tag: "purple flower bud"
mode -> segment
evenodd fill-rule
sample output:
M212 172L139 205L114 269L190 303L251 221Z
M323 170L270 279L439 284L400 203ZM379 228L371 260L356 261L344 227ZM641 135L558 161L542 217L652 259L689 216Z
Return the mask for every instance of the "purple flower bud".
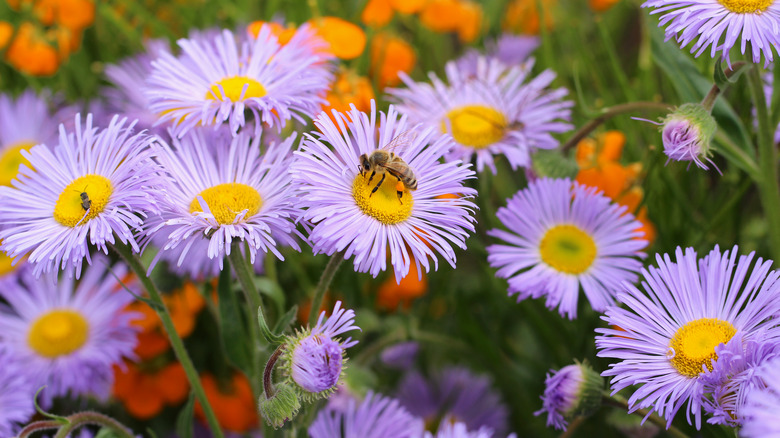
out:
M661 129L664 152L670 160L681 161L693 161L699 168L708 169L702 158L711 163L710 156L710 143L717 127L717 123L708 111L700 104L687 103L679 107L663 120Z
M537 416L546 412L548 416L547 421L547 426L553 426L557 429L565 430L568 422L572 418L579 415L588 415L597 409L600 405L604 385L602 377L586 364L574 364L562 368L549 374L545 381L546 388L541 398L543 402L543 408L535 412Z

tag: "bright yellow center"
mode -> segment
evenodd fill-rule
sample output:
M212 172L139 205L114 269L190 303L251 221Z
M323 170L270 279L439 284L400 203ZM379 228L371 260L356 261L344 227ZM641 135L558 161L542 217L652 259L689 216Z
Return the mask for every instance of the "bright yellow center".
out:
M58 199L53 214L55 220L64 226L73 227L86 224L90 220L98 216L104 209L107 204L112 193L112 185L109 179L101 175L89 174L76 179L63 190Z
M671 363L680 374L690 377L697 377L702 371L704 366L712 370L711 360L718 358L714 348L722 343L728 342L737 331L732 324L726 321L710 318L702 318L686 324L677 331L670 342L669 347L674 350L674 357L669 358Z
M249 218L257 213L262 205L262 199L257 190L247 185L240 183L224 183L203 190L199 195L206 203L217 222L224 225L229 224L233 224L237 215L246 210L248 210L244 218ZM191 203L189 209L190 213L203 212L197 197Z
M597 247L592 237L578 227L571 225L558 225L548 230L542 238L539 248L541 257L546 264L559 271L570 274L579 274L587 270L592 264L597 254Z
M363 175L358 174L353 182L353 196L358 207L366 214L387 225L397 224L405 220L411 215L414 202L411 192L393 176L388 173L379 188L372 195L372 192L382 178L382 174L377 173L369 183L371 172L367 172ZM398 189L402 189L402 197L398 198Z
M7 148L0 156L0 185L11 186L11 180L15 178L18 172L19 166L22 164L30 165L29 161L21 155L21 150L28 150L35 144L25 142Z
M32 325L28 335L28 345L36 352L42 356L52 358L74 352L84 345L88 338L89 323L82 315L74 310L53 310L38 318Z
M748 13L759 14L765 11L772 4L774 0L718 0L725 8L732 12L740 14Z
M480 105L469 105L458 108L452 110L447 113L452 136L458 143L478 149L487 147L497 142L503 138L507 127L507 121L504 115L500 112L491 107ZM442 131L447 132L445 123Z
M0 277L4 276L9 273L14 271L20 265L12 266L13 259L6 255L5 251L0 251Z
M225 78L213 84L210 88L205 97L210 100L223 100L223 94L220 88L220 84L224 92L224 96L234 102L241 100L252 98L259 98L263 97L267 94L264 86L256 80L248 77L240 76ZM241 97L245 84L247 89L243 94L243 99Z

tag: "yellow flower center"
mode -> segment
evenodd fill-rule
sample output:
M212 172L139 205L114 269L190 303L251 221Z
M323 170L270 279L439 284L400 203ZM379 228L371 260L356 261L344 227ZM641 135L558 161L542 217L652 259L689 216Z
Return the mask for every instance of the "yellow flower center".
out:
M541 258L545 263L558 271L570 274L579 274L587 270L592 264L597 254L597 247L592 237L578 227L571 225L558 225L548 230L543 237L539 247Z
M256 214L260 209L262 205L262 199L257 190L245 184L239 183L224 183L203 190L199 195L206 203L217 222L224 225L231 224L235 222L236 215L246 210L247 212L244 218L248 218ZM190 204L189 209L190 213L203 212L197 197Z
M238 76L234 77L228 77L214 83L206 94L205 98L211 100L223 100L223 95L222 90L224 90L224 96L234 102L247 99L252 98L259 98L264 97L267 93L265 87L255 79L243 76ZM246 91L243 90L246 85ZM241 97L243 91L243 99Z
M770 7L774 0L718 0L720 4L730 11L735 13L742 14L748 13L759 14L763 12Z
M397 224L405 220L411 215L414 202L411 192L396 178L387 172L384 180L372 195L372 192L382 178L382 173L377 173L369 183L371 172L367 172L363 175L358 174L353 182L352 192L356 203L363 213L370 216L387 225ZM399 188L403 194L399 200L398 193Z
M479 105L469 105L458 108L452 110L447 113L452 136L458 143L478 149L487 147L502 139L505 133L507 126L507 121L504 115L495 109L487 106ZM442 126L443 132L447 132L447 127L443 121Z
M0 156L0 185L11 186L11 180L15 178L18 172L19 166L22 164L30 165L29 161L21 155L21 150L28 150L35 144L33 143L24 142L12 146L6 149Z
M76 179L63 190L58 199L53 214L55 220L64 226L73 227L85 224L90 220L98 216L105 208L112 193L112 185L109 179L101 175L89 174Z
M12 263L14 259L8 256L4 251L0 251L0 277L4 276L9 273L13 272L20 265L13 266Z
M49 358L53 358L74 352L84 345L88 338L89 322L80 314L74 310L53 310L38 318L32 325L28 335L28 345L36 352L42 356Z
M679 329L670 342L669 347L674 350L674 356L669 359L672 365L677 369L679 373L688 377L697 377L702 371L704 366L712 370L711 360L718 358L714 348L722 343L728 342L737 331L732 324L726 321L710 318L703 318L689 322Z

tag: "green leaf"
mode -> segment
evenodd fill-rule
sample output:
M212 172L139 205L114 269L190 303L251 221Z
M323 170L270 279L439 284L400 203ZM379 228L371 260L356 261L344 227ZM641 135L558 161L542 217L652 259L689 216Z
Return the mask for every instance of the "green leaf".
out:
M220 332L226 355L231 362L249 375L252 368L252 358L250 352L250 343L247 336L248 328L242 311L236 298L236 294L232 287L231 270L225 269L220 273L217 290L219 298Z
M193 438L193 428L194 422L193 415L195 400L194 392L191 392L188 401L182 408L176 420L176 432L180 438Z
M269 297L272 299L276 307L277 314L280 315L285 312L285 294L279 285L275 282L266 277L258 277L254 279L256 287L260 293Z
M752 64L744 63L745 62L734 63L732 66L733 71L730 76L723 70L723 64L722 59L715 63L713 79L716 85L720 88L721 92L726 90L731 85L736 83L741 75L748 70L753 67Z
M106 427L100 429L94 438L119 438L120 436L116 431L110 428Z
M287 311L277 322L277 323L273 329L273 333L283 333L296 317L298 309L298 305L293 305L292 308Z

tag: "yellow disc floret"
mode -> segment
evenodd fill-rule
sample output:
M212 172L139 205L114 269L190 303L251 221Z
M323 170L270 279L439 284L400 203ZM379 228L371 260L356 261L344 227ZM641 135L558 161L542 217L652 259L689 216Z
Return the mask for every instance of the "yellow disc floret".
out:
M720 4L733 13L744 14L760 14L770 7L774 0L718 0Z
M540 256L545 263L558 271L569 274L580 274L586 271L592 264L597 254L597 248L593 239L588 233L573 225L558 225L548 230L542 238L539 246Z
M458 143L478 149L487 147L499 141L504 137L507 126L507 121L504 114L491 107L480 105L468 105L451 110L447 113L448 125L451 130L451 134ZM442 130L446 132L447 123L445 122Z
M718 358L715 349L719 344L728 342L736 332L735 327L729 322L711 318L703 318L689 322L677 330L669 345L673 351L670 355L670 362L679 373L688 377L697 377L703 370L703 365L712 370L711 360Z
M14 259L10 257L4 252L0 250L0 277L4 276L16 270L19 265L14 266L13 263Z
M11 180L15 178L18 172L19 166L22 164L30 165L29 161L21 155L21 150L28 150L35 144L26 142L17 144L6 149L0 156L0 185L11 186Z
M85 224L102 213L107 204L112 193L112 185L109 179L100 175L90 174L78 178L71 182L61 193L57 201L53 214L56 221L65 226L74 227Z
M224 225L231 224L235 222L236 215L247 209L247 214L243 217L248 218L258 213L262 205L262 198L258 191L252 187L248 185L240 183L224 183L203 190L199 195L206 203L217 222ZM190 204L189 209L190 213L203 212L197 197Z
M354 178L352 191L355 201L359 208L366 214L385 224L390 225L402 222L411 215L414 201L410 190L403 187L402 196L398 198L398 189L402 188L398 183L398 179L388 173L379 188L372 195L372 192L382 178L382 174L378 172L369 183L371 172L367 172L363 175L359 174Z
M222 90L224 90L224 96L234 102L251 98L259 98L264 97L267 93L265 88L261 83L254 79L243 76L238 76L234 77L228 77L214 83L206 94L205 98L211 100L223 100L223 94ZM246 90L241 97L246 85Z
M29 331L27 340L30 348L42 356L49 358L53 358L71 353L82 347L88 339L89 329L89 324L85 317L74 310L59 309L49 311L34 321Z

